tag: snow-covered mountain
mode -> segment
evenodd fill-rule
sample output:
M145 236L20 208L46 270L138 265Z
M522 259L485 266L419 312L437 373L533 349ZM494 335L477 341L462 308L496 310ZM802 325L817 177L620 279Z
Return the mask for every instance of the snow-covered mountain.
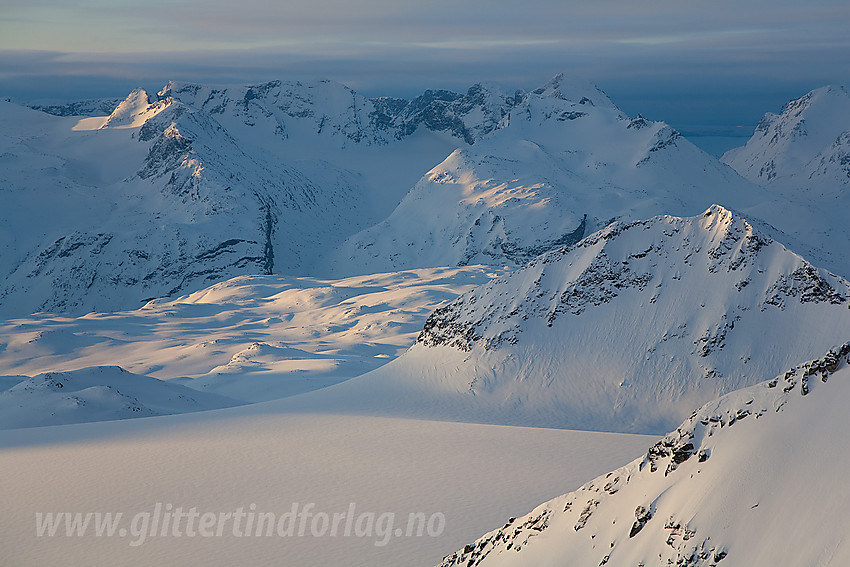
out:
M652 446L642 458L600 477L517 518L444 559L440 567L458 566L563 565L662 565L701 566L845 565L850 563L848 500L844 455L848 449L846 400L850 400L850 344L844 344L817 360L795 367L771 380L729 394L700 408L674 431Z
M721 159L745 177L756 183L773 188L814 193L829 188L833 197L850 185L850 93L842 86L825 86L812 91L798 99L790 101L779 114L767 113L759 123L746 145L727 152Z
M850 205L850 115L850 94L844 87L826 86L815 90L787 104L780 114L767 113L746 145L729 151L720 159L734 168L743 176L766 187L775 197L747 210L749 214L764 219L796 239L795 247L816 263L846 277L850 277L850 233L844 213Z
M43 112L0 101L0 185L4 206L0 219L0 315L19 315L41 310L77 314L137 307L150 298L186 294L234 276L277 273L343 276L427 266L453 266L480 263L518 267L542 252L577 241L615 219L634 220L658 214L693 215L715 202L766 220L790 236L781 238L819 263L841 274L850 252L836 212L783 194L778 196L745 180L698 149L665 124L626 116L597 88L558 76L545 86L528 93L480 83L463 94L431 90L414 99L366 98L338 83L283 81L236 87L170 83L156 95L137 89L105 116L90 116L104 101L46 107Z
M843 279L816 268L740 216L716 205L701 215L688 218L661 216L645 221L615 223L575 244L540 256L521 269L494 279L433 312L414 346L398 359L368 374L292 402L318 407L345 407L354 412L376 412L453 420L615 431L658 432L668 431L696 406L725 393L753 383L850 336L849 283Z
M277 273L345 276L414 267L479 263L521 265L540 252L574 241L616 218L643 218L657 213L694 214L715 201L741 208L764 199L757 189L694 147L666 125L626 117L598 88L558 78L529 94L480 83L463 94L431 90L412 100L364 97L338 83L283 81L236 87L170 83L156 95L137 89L105 116L92 116L106 101L40 107L44 112L0 102L0 185L4 206L0 219L0 314L19 315L39 311L78 313L133 308L150 298L185 294L234 276Z
M0 429L6 429L167 415L235 406L243 403L226 397L195 390L173 383L131 373L120 367L93 367L67 372L50 372L31 377L3 377L0 387Z
M4 206L0 218L2 249L0 256L0 313L24 314L39 310L78 313L136 307L144 300L198 289L236 275L308 271L315 259L351 234L387 215L417 179L454 149L488 130L500 119L513 100L479 86L465 95L432 91L411 102L385 99L368 100L331 81L312 84L274 82L257 86L225 88L171 83L157 95L135 90L106 117L53 116L5 102L0 103L0 151L3 163L0 184ZM44 109L61 115L79 111L89 114L94 103Z
M750 207L768 198L765 192L717 162L663 123L625 116L599 89L588 85L578 89L559 75L547 86L530 93L505 116L499 129L471 146L460 148L426 174L386 220L351 237L332 257L333 266L341 275L358 268L376 272L420 266L450 266L480 263L520 266L544 251L575 242L616 219L635 220L661 214L693 215L718 202L737 209Z

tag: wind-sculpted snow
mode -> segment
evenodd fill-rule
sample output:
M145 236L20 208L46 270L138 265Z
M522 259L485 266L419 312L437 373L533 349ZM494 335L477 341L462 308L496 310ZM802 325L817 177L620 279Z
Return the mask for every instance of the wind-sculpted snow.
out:
M206 410L235 406L244 403L223 396L194 390L181 385L131 373L118 366L108 367L102 366L64 372L50 372L31 377L11 377L8 387L0 389L0 429L6 429L155 416Z
M36 314L0 324L0 374L33 376L54 371L119 364L129 372L248 402L255 402L290 396L334 384L377 368L401 354L413 343L432 309L494 276L478 266L452 269L432 269L331 280L271 275L237 277L172 301L156 300L137 310L64 317L48 314ZM36 401L34 397L20 400L21 408ZM81 407L76 419L83 421L86 409Z
M850 283L813 266L737 214L714 205L702 215L687 218L663 216L644 221L617 222L575 244L541 255L523 268L494 279L433 311L414 346L401 357L377 370L329 390L324 396L372 411L411 412L420 417L523 425L648 433L668 431L698 405L810 357L850 335Z
M849 449L845 432L849 422L842 402L850 393L850 343L829 350L822 358L797 366L771 380L729 394L700 408L675 430L653 445L641 459L593 480L577 490L542 505L523 517L515 518L443 560L441 567L457 566L564 565L672 565L698 567L725 565L769 566L778 565L843 565L850 561L850 548L844 537L850 527L846 510L844 462L839 456Z

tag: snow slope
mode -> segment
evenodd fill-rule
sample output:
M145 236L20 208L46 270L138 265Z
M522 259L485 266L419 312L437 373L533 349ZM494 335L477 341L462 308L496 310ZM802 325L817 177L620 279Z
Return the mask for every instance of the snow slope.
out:
M837 566L850 564L850 517L846 512L850 499L846 486L846 464L848 416L845 403L850 397L850 344L844 344L818 360L798 366L772 380L734 392L704 406L649 450L644 457L591 481L578 490L559 497L508 523L444 559L440 566L579 565L632 565L745 566L804 565Z
M446 553L488 529L514 509L526 509L634 457L653 440L639 436L332 415L281 414L274 401L231 409L163 417L6 431L0 437L0 499L5 507L0 522L4 545L0 549L0 563L17 567L170 564L215 566L246 565L279 565L285 567L388 567L403 564L411 567L433 565ZM395 513L397 526L405 527L409 513L444 514L445 528L438 536L385 537L375 529L362 535L313 536L309 517L304 536L234 536L232 521L224 524L221 537L187 537L185 521L178 538L172 535L147 537L140 545L130 531L135 514L154 512L156 503L218 515L256 506L256 512L284 515L297 503L299 510L314 502L313 514L347 513L353 502L356 515ZM126 536L66 535L62 526L55 537L35 535L36 512L123 512Z
M83 422L124 419L208 410L239 405L241 402L221 396L198 391L176 384L130 373L119 366L107 367L94 367L68 372L50 372L31 377L17 377L20 381L0 390L0 429L9 429Z
M737 215L716 205L700 216L686 218L667 216L628 223L615 223L571 246L544 254L525 266L472 290L432 314L413 347L396 360L368 374L328 389L288 400L294 408L330 407L355 413L404 415L451 420L616 431L663 432L674 426L696 406L824 350L850 334L850 283L815 267Z
M329 167L302 170L276 161L273 154L249 151L210 116L167 98L148 103L146 93L135 92L95 129L73 130L74 119L43 116L43 128L25 136L7 135L9 168L5 170L4 201L9 203L1 222L6 244L0 307L5 314L24 314L36 311L80 313L136 307L148 299L193 291L220 280L248 273L271 273L277 267L299 266L304 252L341 238L357 222L359 183L355 173ZM6 121L16 123L19 131L30 128L32 121ZM65 191L48 182L52 175ZM69 152L80 156L69 161Z
M489 280L490 274L480 266L450 269L426 269L333 280L271 275L238 277L171 301L152 301L140 310L90 314L80 317L36 314L0 323L0 374L33 376L45 372L74 370L92 366L118 365L132 372L245 401L267 400L320 388L371 371L398 356L413 344L427 317L436 307Z
M481 263L521 266L542 252L572 243L618 219L633 220L660 214L693 215L718 202L737 209L750 207L768 198L768 193L746 181L691 144L667 124L627 116L594 86L577 87L559 75L546 87L528 94L505 117L500 128L471 146L460 148L422 177L387 219L351 237L331 258L332 268L342 275L356 269L383 271L420 266L451 266Z

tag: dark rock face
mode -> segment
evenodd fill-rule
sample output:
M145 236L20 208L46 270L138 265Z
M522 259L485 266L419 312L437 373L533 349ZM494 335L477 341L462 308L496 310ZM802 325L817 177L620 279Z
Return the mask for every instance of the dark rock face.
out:
M636 520L631 529L629 534L629 538L632 538L639 533L646 524L652 517L652 512L644 506L638 506L635 511Z
M33 109L57 116L83 116L87 117L102 116L108 116L123 99L104 98L106 99L95 99L69 102L60 104L46 105L30 105L29 107Z
M421 126L433 131L448 132L468 144L474 144L477 139L497 129L510 110L524 99L525 93L518 91L512 96L501 96L491 93L485 86L478 84L471 87L465 95L443 90L429 90L403 106L396 99L392 103L393 115L387 114L390 123L396 127L396 137L400 139L413 133ZM465 117L479 109L484 117L483 121L467 123ZM382 102L382 107L387 108L387 104Z

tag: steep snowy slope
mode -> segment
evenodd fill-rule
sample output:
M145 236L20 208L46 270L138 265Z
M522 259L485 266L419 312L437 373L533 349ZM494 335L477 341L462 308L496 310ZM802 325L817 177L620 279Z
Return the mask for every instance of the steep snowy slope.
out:
M10 139L14 146L9 158L15 168L7 169L3 199L9 204L2 218L10 253L4 256L4 279L0 299L3 313L26 313L38 310L75 312L137 306L148 298L171 294L245 272L266 273L273 267L274 251L269 242L274 226L277 200L290 199L286 204L296 208L309 192L309 183L298 184L298 175L282 166L269 173L264 160L249 158L216 123L168 99L148 105L146 93L136 91L94 130L71 131L69 119L56 119L31 138ZM22 177L20 163L33 163L33 176ZM68 147L81 158L76 162L68 162ZM50 183L51 175L67 189L63 192ZM37 154L56 150L45 159Z
M823 185L832 187L831 194L836 194L850 183L850 93L842 86L824 86L786 104L781 114L767 113L756 128L754 133L745 146L731 150L724 155L722 160L737 170L742 176L767 187L790 190L822 189Z
M616 219L637 219L663 213L685 215L696 214L717 201L738 209L754 205L769 197L762 189L746 181L691 144L666 124L626 116L600 91L592 86L576 87L559 75L546 87L528 94L503 120L502 127L470 147L460 148L425 175L386 220L350 238L333 257L333 268L343 274L360 267L376 272L417 266L458 265L485 263L521 266L536 255L559 246L574 243Z
M846 406L850 396L850 343L829 351L823 358L797 367L769 381L727 395L702 407L670 434L651 447L644 457L594 480L579 489L540 506L526 516L513 520L443 560L440 566L581 565L773 566L790 565L844 566L850 563L850 524L845 455L850 447L846 433L850 423Z
M576 244L540 256L525 267L474 289L432 314L414 346L398 359L371 373L323 391L290 400L292 404L346 408L354 412L378 412L455 420L618 431L661 432L669 430L696 406L824 350L850 334L849 282L816 268L730 211L715 205L700 216L688 218L666 216L630 223L616 223Z
M238 405L242 403L225 397L194 390L180 385L130 373L120 367L94 367L68 372L50 372L30 378L18 377L18 381L9 387L0 390L0 429L7 429L145 417L214 409Z

